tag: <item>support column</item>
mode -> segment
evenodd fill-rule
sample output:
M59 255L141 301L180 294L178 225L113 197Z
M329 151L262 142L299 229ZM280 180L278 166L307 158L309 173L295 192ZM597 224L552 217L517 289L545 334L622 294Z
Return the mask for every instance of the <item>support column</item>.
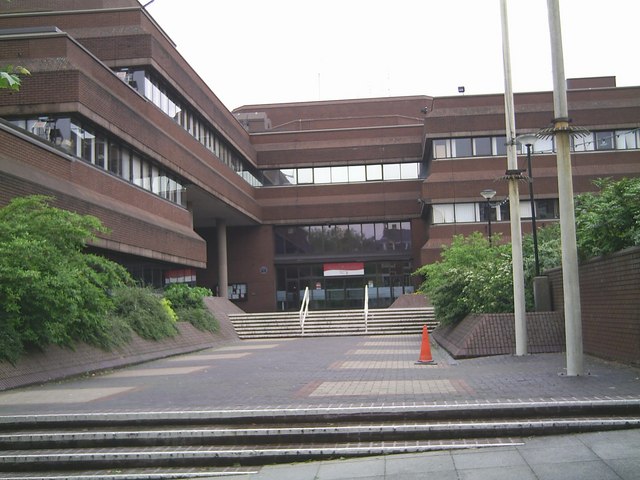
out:
M226 298L228 297L228 273L227 250L227 235L226 222L218 218L216 222L218 254L218 293L219 297Z
M525 300L524 276L520 206L519 181L521 177L517 164L517 156L515 134L515 111L511 77L511 70L507 5L506 0L501 0L500 5L502 28L502 38L505 92L505 108L507 155L507 171L505 176L509 182L510 220L512 252L512 267L515 327L516 355L521 356L526 355L528 345Z
M567 368L567 376L578 376L584 374L581 309L575 219L571 162L570 155L570 140L571 128L569 124L566 84L563 55L559 4L558 0L547 0L550 33L554 87L554 131L557 149L557 165L560 217L565 321Z

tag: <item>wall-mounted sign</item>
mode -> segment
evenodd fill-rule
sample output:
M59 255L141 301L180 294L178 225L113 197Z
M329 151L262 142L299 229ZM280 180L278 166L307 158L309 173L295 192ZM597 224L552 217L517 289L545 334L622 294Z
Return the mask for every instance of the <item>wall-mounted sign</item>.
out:
M188 269L182 269L166 270L164 273L164 281L165 285L176 283L196 283L196 270L192 268Z
M323 265L324 273L324 277L347 276L364 276L364 262L344 262L342 263L327 263Z

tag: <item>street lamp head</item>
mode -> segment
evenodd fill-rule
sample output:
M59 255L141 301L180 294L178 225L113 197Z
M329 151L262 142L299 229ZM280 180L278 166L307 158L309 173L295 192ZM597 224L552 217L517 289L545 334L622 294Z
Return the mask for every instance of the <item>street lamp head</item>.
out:
M532 148L538 138L535 134L525 134L518 136L516 139L517 142L524 146L528 146L529 144Z
M495 190L491 189L486 189L480 192L480 193L484 199L485 198L488 201L492 199L495 196L496 192Z

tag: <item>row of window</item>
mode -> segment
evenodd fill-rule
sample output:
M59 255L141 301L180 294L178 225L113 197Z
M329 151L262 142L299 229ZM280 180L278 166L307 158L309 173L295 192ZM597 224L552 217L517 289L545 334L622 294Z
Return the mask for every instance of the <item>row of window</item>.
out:
M275 241L275 254L280 255L317 255L362 252L402 252L411 250L411 227L410 222L398 222L363 223L334 225L288 226L274 227Z
M68 117L36 117L38 118L18 119L9 120L11 123L48 141L70 154L111 173L129 182L181 206L186 207L185 188L181 180L155 162L139 153L128 145L106 134L90 125Z
M265 185L275 186L344 183L355 183L372 181L403 180L425 178L426 173L421 163L412 162L408 163L380 164L316 167L294 168L288 169L266 170L262 171Z
M352 183L358 182L425 178L421 163L406 163L326 167L281 169L260 171L246 164L226 143L220 135L194 112L178 100L176 95L170 93L168 88L147 72L143 70L123 70L115 73L173 119L223 162L254 187L311 184Z
M508 202L492 203L490 207L486 202L470 202L468 203L458 203L436 204L432 204L432 224L487 222L489 210L492 221L508 221L510 218L510 208ZM535 201L536 219L559 219L559 205L557 199L540 199ZM531 218L531 203L527 200L520 200L520 214L522 219Z
M501 136L473 137L438 139L432 141L432 159L455 158L482 156L499 156L506 155L506 136ZM585 135L571 138L571 151L579 152L601 150L623 150L640 148L640 129L632 129L630 130L612 130L591 132ZM534 144L532 153L551 153L555 151L555 143L553 137L537 139ZM526 147L518 143L518 150L521 154L526 153Z
M212 127L191 109L178 100L176 95L172 94L161 82L144 70L123 70L115 73L122 79L153 103L165 113L172 118L190 134L223 162L252 186L262 186L262 182L258 178L257 171L240 157Z

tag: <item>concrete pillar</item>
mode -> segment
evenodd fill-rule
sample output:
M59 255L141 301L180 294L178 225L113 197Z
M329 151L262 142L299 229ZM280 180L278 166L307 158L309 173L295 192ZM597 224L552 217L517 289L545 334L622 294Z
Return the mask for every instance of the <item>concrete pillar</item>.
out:
M217 218L216 224L218 252L218 296L224 298L228 298L228 273L227 250L227 236L226 221Z

